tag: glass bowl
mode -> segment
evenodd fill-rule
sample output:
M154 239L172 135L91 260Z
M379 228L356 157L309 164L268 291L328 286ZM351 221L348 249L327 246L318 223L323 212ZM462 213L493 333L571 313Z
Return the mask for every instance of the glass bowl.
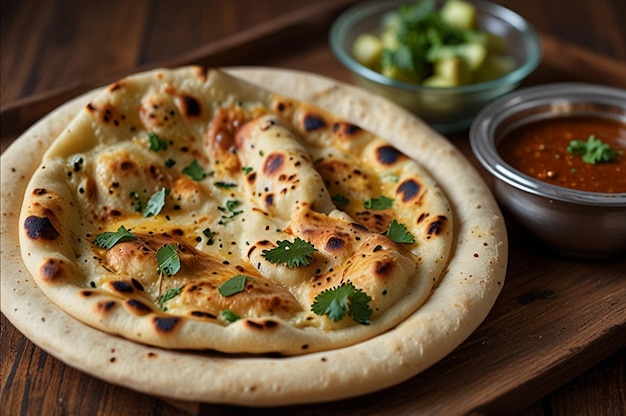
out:
M337 18L331 27L329 37L330 48L337 60L351 72L355 84L388 98L404 107L423 120L436 130L443 134L467 129L480 109L492 100L511 91L538 66L541 58L541 46L539 38L535 31L527 21L514 12L496 4L479 0L467 0L476 6L480 27L505 39L507 46L507 54L516 60L518 67L504 76L490 81L454 87L427 87L398 81L387 77L358 63L353 57L351 52L354 41L363 32L375 32L379 26L383 15L403 4L410 3L412 0L378 0L360 3L348 9Z
M524 230L553 251L568 257L580 259L595 259L606 258L626 253L626 193L606 193L582 191L550 184L522 173L503 160L497 149L502 140L513 130L532 122L554 118L585 116L606 118L623 123L626 132L626 90L605 86L581 83L555 83L521 89L498 99L484 108L477 116L470 129L470 144L477 159L494 178L493 191L504 213Z

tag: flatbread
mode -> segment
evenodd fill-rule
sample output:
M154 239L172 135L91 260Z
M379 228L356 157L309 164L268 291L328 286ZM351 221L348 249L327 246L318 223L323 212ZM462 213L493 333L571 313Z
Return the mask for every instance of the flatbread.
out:
M167 351L141 345L95 331L70 319L49 304L23 270L16 274L16 269L5 266L8 260L21 264L16 257L16 223L7 220L16 210L15 200L36 166L9 166L5 163L41 137L49 143L52 137L51 121L63 117L58 112L26 134L3 155L3 238L2 309L15 325L35 341L45 342L47 350L70 364L110 381L150 393L178 399L253 405L271 405L323 401L356 395L393 385L421 371L448 353L472 332L487 314L502 286L506 265L506 237L501 216L486 186L456 149L413 117L385 101L348 86L308 74L264 69L238 69L231 72L262 85L279 89L284 79L294 86L291 96L317 104L392 141L394 145L415 159L430 172L449 198L456 224L452 256L441 281L426 303L398 326L382 335L349 347L290 358L248 357L228 357L212 353L195 354L178 351ZM60 345L67 345L55 330L74 327L76 351L69 355ZM37 319L26 319L20 309L28 309L35 317L45 315L45 325ZM4 295L10 291L23 293L25 297L8 298ZM163 370L176 363L176 374ZM115 366L111 365L111 350L116 355ZM374 353L379 360L368 359Z

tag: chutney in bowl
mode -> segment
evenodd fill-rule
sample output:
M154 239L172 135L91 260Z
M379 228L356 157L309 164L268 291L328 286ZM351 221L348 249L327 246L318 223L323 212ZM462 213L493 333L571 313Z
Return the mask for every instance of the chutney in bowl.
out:
M596 259L626 254L626 193L620 184L626 174L624 163L626 144L626 90L606 86L581 83L555 83L521 89L497 100L483 109L478 115L470 130L471 147L478 160L493 177L493 191L505 215L550 250L565 256L578 259ZM593 149L606 147L609 141L612 154L610 160L581 161L586 153L579 151L587 146ZM510 155L516 136L530 135L531 144L524 145L516 156ZM608 137L601 126L612 126L616 135ZM611 172L606 180L600 180L604 170ZM584 189L576 189L585 181ZM550 137L554 133L562 138ZM533 158L543 160L542 165ZM541 133L533 132L538 127Z

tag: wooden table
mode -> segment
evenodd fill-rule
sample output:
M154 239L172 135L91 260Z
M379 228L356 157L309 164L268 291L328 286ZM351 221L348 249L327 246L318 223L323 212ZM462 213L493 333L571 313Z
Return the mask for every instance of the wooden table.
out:
M355 0L242 0L165 2L155 0L84 2L70 0L20 1L2 0L1 118L3 151L24 129L53 108L81 92L142 69L195 62L205 65L264 65L305 70L349 82L349 75L333 58L327 46L327 30L332 19ZM468 340L440 363L408 382L410 389L419 389L432 400L415 401L404 385L365 397L327 405L262 411L224 406L203 406L194 410L201 414L291 414L341 411L347 414L382 414L393 408L395 414L411 414L433 407L437 400L464 400L463 392L450 392L456 374L447 371L467 362L465 375L481 378L480 370L487 365L495 382L476 393L487 400L476 413L517 413L525 415L625 414L626 259L592 263L561 259L541 251L510 223L510 258L506 286L488 318ZM622 0L500 0L501 4L527 17L541 35L545 60L524 85L568 80L600 83L626 88L626 3ZM1 340L2 414L148 414L181 415L188 413L178 406L98 380L61 363L30 342L2 315ZM448 137L470 157L466 131Z

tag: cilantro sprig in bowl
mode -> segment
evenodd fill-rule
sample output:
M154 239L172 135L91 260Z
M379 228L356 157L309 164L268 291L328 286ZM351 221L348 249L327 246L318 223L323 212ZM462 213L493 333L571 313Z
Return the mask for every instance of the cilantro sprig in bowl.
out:
M441 133L455 132L469 127L474 117L484 105L512 90L538 66L541 56L541 48L538 36L529 23L516 13L499 5L479 0L375 0L360 3L345 11L332 25L329 37L330 47L337 60L351 72L355 83L373 92L389 98L412 112Z
M479 113L470 130L470 142L477 159L493 177L493 191L505 214L525 232L554 252L576 259L597 259L626 255L626 90L607 86L582 83L554 83L520 89L496 100Z

